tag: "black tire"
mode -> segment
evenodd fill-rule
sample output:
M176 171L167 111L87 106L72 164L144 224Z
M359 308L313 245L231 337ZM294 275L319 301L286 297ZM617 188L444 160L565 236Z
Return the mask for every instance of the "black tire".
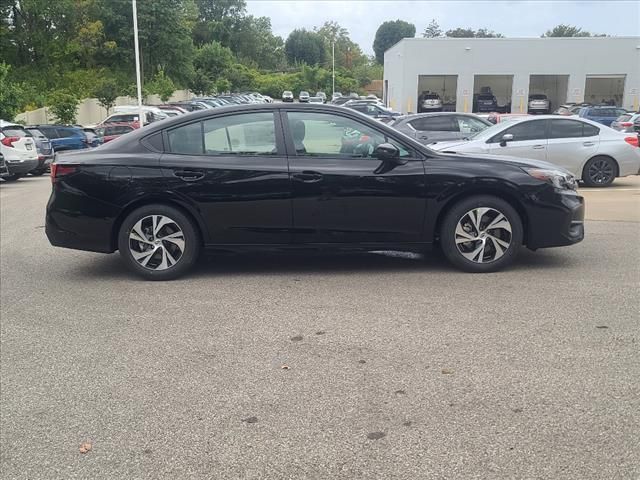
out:
M169 280L177 278L186 273L191 269L199 257L201 249L201 239L197 227L187 215L173 207L160 204L150 204L139 208L130 213L122 223L118 236L118 245L121 256L130 270L148 280ZM165 253L160 248L170 249L175 248L175 242L157 240L154 234L155 246L153 240L143 243L130 239L133 227L144 218L143 225L149 223L148 217L157 215L164 216L174 222L166 224L170 230L181 230L184 243L184 248L174 264L163 269L154 269L144 266L133 257L132 248L141 248L143 254L145 249L154 249L159 251L149 256L149 265L160 263ZM158 233L164 231L159 228ZM158 268L164 268L160 264ZM144 239L149 240L150 236Z
M591 187L607 187L611 185L615 179L618 173L618 167L616 162L612 158L605 156L595 156L586 163L583 170L582 179L585 185Z
M9 182L13 182L18 180L23 176L19 174L12 174L4 177L2 177L5 181Z
M45 170L35 170L30 172L29 173L33 176L40 176L44 174L45 172Z
M447 212L440 229L440 245L444 254L453 265L464 271L474 273L486 273L500 270L511 264L515 259L523 241L523 230L522 221L516 210L507 202L497 197L486 195L479 195L466 198L458 202ZM475 232L475 227L471 226L471 234L466 228L471 222L468 213L478 208L491 208L479 218L480 232ZM455 232L460 221L461 228L464 223L464 234L474 238L468 242L456 244L456 238L461 236ZM509 224L500 223L504 226L483 230L482 226L484 221L484 227L491 225L492 221L498 219L498 214L503 214ZM468 255L473 256L473 252L479 252L478 259L483 255L483 262L475 261L464 256L462 249ZM487 238L487 232L491 232L490 238ZM490 258L492 251L494 259ZM499 245L497 241L504 242ZM510 233L506 227L510 227Z

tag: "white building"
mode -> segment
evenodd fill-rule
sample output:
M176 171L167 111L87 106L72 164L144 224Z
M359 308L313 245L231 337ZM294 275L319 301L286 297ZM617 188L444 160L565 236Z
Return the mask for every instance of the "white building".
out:
M396 110L404 112L417 112L418 95L425 91L438 93L443 100L446 110L471 112L474 105L474 95L491 89L499 105L514 113L526 113L528 96L532 94L546 94L550 100L552 110L564 102L610 103L637 111L640 107L640 37L592 37L588 38L504 38L500 39L452 38L405 38L384 53L384 98L387 105Z

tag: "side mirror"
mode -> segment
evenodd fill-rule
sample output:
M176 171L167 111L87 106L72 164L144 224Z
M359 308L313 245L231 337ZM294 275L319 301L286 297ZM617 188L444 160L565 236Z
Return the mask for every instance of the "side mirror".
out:
M500 146L505 147L507 144L507 142L512 141L514 137L513 134L507 134L503 135L500 142Z
M374 150L372 156L384 162L393 162L395 163L399 162L400 157L400 153L397 147L389 143L382 143L377 146Z

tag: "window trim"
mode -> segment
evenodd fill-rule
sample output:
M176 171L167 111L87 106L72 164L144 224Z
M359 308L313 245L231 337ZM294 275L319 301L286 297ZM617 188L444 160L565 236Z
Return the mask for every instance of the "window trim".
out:
M330 112L324 110L308 108L285 107L278 110L281 120L282 130L285 140L286 156L293 158L305 158L322 159L345 160L347 159L341 156L327 155L310 155L298 154L293 143L293 137L289 129L288 113L308 113L317 114L334 115L361 123L374 130L386 137L392 139L397 143L403 146L410 154L402 160L411 161L423 161L425 158L421 152L412 146L401 140L395 135L380 129L356 116L344 111ZM374 158L356 157L352 159L371 160L378 160Z
M506 134L508 130L516 126L517 125L525 123L542 122L544 123L544 137L535 139L517 140L515 139L510 142L538 141L545 140L549 140L549 119L532 119L530 120L521 121L514 124L510 125L505 128L486 141L485 143L488 144L500 143L502 136Z
M193 156L213 158L226 157L238 158L275 157L286 155L286 149L284 145L283 135L281 122L278 119L278 110L273 109L256 110L237 112L227 112L223 114L218 114L200 118L196 120L186 121L161 130L163 141L163 153L168 155ZM226 152L218 154L205 153L204 122L211 120L221 119L227 117L256 114L257 113L267 113L272 115L274 126L274 133L276 149L276 154L265 154L243 155L230 152ZM170 148L169 135L170 131L199 122L201 127L202 149L202 153L186 153L172 152Z

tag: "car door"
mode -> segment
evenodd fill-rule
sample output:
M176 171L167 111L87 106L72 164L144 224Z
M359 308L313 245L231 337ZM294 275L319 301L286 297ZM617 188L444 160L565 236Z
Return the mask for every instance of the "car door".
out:
M541 160L547 160L547 139L546 126L547 120L542 119L530 121L525 120L518 122L497 134L488 141L490 153L504 155ZM503 136L508 134L513 135L513 139L506 142L502 141Z
M418 153L372 125L346 113L289 109L283 115L283 123L286 134L293 198L294 243L397 244L421 241L426 202L425 197L425 175L423 162ZM371 156L375 147L384 142L394 143L400 150L401 164L385 162Z
M415 131L415 139L424 144L428 144L437 141L442 141L457 140L461 138L459 126L453 115L434 115L433 114L423 116L409 122Z
M597 153L599 146L599 128L593 125L579 120L565 119L551 119L549 126L549 136L547 148L547 160L568 170L579 177L581 177L583 165L586 161Z
M165 152L159 161L172 193L197 208L206 224L213 244L220 245L259 244L288 244L291 240L291 189L286 155L282 137L281 122L275 122L273 110L218 115L182 124L165 130Z

